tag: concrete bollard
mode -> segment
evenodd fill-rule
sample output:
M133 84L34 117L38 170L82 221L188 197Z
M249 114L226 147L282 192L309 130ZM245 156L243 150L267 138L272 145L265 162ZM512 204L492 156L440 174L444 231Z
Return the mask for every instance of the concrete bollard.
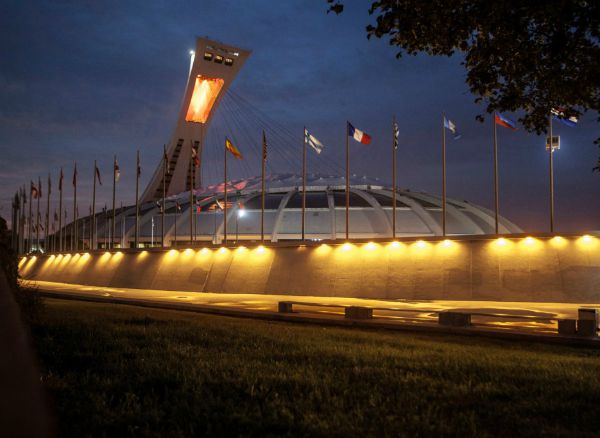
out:
M592 308L578 308L577 333L578 335L588 337L597 336L598 319L599 319L598 309Z
M579 319L577 322L577 335L587 337L593 337L597 336L597 324L595 320L585 319Z
M559 319L558 322L558 333L561 335L576 335L577 333L577 329L576 320L574 319Z
M439 325L455 327L467 327L471 325L471 314L465 313L446 311L442 311L444 312L439 312L439 320L438 318Z
M281 313L293 313L293 303L288 301L280 301L278 304L278 312Z
M599 316L598 309L592 308L579 308L578 311L578 319L581 320L591 320L595 321L596 324L598 324Z
M373 318L373 309L366 307L350 306L345 308L345 318L358 320L371 319Z

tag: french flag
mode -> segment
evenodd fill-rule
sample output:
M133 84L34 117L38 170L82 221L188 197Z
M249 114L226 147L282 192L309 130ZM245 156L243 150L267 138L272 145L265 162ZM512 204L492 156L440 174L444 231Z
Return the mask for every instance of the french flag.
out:
M363 144L370 144L371 142L371 136L360 130L356 129L353 125L348 122L348 136L353 137L353 139Z
M495 113L495 122L496 124L501 126L515 131L518 129L515 122L502 115L501 113Z

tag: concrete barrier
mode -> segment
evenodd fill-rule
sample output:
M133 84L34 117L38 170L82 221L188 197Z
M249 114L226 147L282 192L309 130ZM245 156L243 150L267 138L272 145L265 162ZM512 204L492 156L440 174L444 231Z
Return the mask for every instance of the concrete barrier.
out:
M567 335L572 336L577 334L577 321L574 319L559 319L558 322L558 333L562 335Z
M567 237L556 239L539 237L496 240L484 238L446 241L374 242L369 244L279 245L256 248L238 248L134 251L34 257L21 261L20 274L26 279L100 286L203 292L244 293L368 298L381 299L526 301L533 302L564 302L593 304L600 303L600 240L594 237L581 238Z
M467 327L471 325L471 314L459 312L443 311L438 314L438 319L439 325L447 326L452 327Z
M348 319L360 320L373 319L373 310L372 308L356 306L349 306L345 308L345 318Z
M293 313L293 303L288 301L280 301L278 304L278 312L281 313Z

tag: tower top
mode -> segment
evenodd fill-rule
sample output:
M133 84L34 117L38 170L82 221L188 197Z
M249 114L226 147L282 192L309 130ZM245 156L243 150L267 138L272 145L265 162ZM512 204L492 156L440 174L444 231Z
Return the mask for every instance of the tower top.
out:
M249 50L236 47L203 37L197 37L195 50L190 51L190 67L181 107L174 132L167 146L167 171L164 180L166 197L189 190L197 184L197 169L190 165L194 153L201 159L205 136L213 116L223 96L250 54ZM148 202L162 198L163 188L163 160L162 158L141 198L141 202Z

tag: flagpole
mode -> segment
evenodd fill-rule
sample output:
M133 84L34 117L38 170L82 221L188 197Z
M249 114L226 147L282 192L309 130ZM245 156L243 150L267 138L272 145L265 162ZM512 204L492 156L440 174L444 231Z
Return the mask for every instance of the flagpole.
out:
M261 242L264 243L264 221L265 199L265 169L267 149L265 131L263 130L262 166L261 189Z
M16 234L17 232L16 239L16 243L15 241L16 247L17 255L22 255L22 247L21 243L22 239L22 229L23 225L22 220L23 215L22 212L24 208L23 198L22 193L21 187L19 187L17 193L17 200L18 204L17 206L18 210L17 210Z
M196 174L197 174L195 162L192 168L192 176L191 180L192 198L194 202L194 209L192 210L193 216L193 241L196 242L197 232L197 212L195 194L194 192L196 179ZM196 157L199 163L198 151L198 147L194 147L194 144L192 144L192 148L194 148Z
M124 220L123 207L123 203L121 200L120 205L120 213L121 221L120 243L120 247L123 248L124 248Z
M11 228L11 247L18 255L18 249L16 243L16 229L18 225L17 214L18 209L17 205L15 201L18 197L16 193L12 200L12 205Z
M51 182L51 176L49 172L48 177L47 202L46 215L46 220L44 245L46 251L48 252L49 246L48 242L49 226L49 212L50 204Z
M174 235L175 243L174 245L176 248L177 244L177 229L178 211L178 204L176 204L175 211L174 230ZM178 202L177 200L176 202ZM173 246L172 244L171 246Z
M116 220L116 179L117 163L116 154L114 155L113 172L113 179L112 202L112 226L111 228L112 232L110 240L109 247L114 248L115 244L114 242L115 238Z
M349 187L350 189L349 180L349 142L348 121L347 123L345 136L346 138L346 194L345 217L345 232L346 240L350 239L349 238Z
M104 213L105 226L104 231L104 247L105 249L109 248L110 233L110 229L108 225L108 215L107 206L105 202Z
M67 226L67 210L65 207L64 211L65 227L66 228ZM65 249L66 252L66 233L65 231L64 238L63 246Z
M393 181L392 194L392 238L395 239L396 237L396 206L397 208L396 199L396 181L397 183L396 168L396 117L394 114L393 118L392 131L393 135L392 144L392 177Z
M75 233L75 250L78 251L79 249L79 245L78 238L79 234L78 223L79 219L78 210L78 206L76 202L75 205L75 211L74 216L75 230L74 235Z
M446 114L442 113L442 174L442 228L443 236L446 237L446 141L445 124L444 126L445 119L445 115Z
M32 197L32 193L31 186L30 188L29 205L28 231L27 248L27 253L31 252L32 242L33 227L32 214L32 204L33 202ZM34 183L31 182L30 186Z
M223 244L226 245L227 243L227 147L226 143L228 138L226 138L224 150L224 217L223 221L224 227L224 231Z
M135 221L135 240L134 245L137 250L139 246L139 188L140 166L140 153L138 148L136 158L137 156L136 179L136 189L135 193L136 203L135 208L136 212Z
M92 210L92 214L91 235L91 251L96 249L95 241L97 237L95 233L96 229L95 203L96 195L96 185L97 167L97 163L95 159L94 162L93 186Z
M306 135L307 131L305 126L304 128L303 142L302 177L302 218L301 222L302 226L302 231L301 236L303 242L305 239L305 221L306 199L306 160L307 156L306 143Z
M19 197L16 193L12 200L12 204L11 227L11 247L18 255L18 249L16 243L16 229L18 225L17 214L18 210L17 203L14 201ZM47 245L46 248L47 251Z
M164 247L165 231L165 208L166 186L166 174L167 164L166 145L163 145L163 171L162 198L161 221L161 247L165 248Z
M74 177L73 181L74 195L74 220L77 220L76 210L77 208L77 178L76 180L77 173L77 169L76 162L74 162ZM78 250L78 241L77 236L78 232L77 231L77 227L75 228L76 240L75 240L77 243L76 246ZM62 168L61 170L61 189L62 187L63 183L62 179L65 177L62 174Z
M190 201L189 216L190 214L189 222L190 242L193 243L193 226L194 214L193 210L194 206L193 197L193 187L192 180L194 161L193 142L190 147L192 147L189 165L189 173L190 191L190 195L189 203Z
M92 250L92 243L93 233L92 218L91 220L92 214L92 208L90 203L89 208L89 214L90 218L89 225L90 226L89 233L89 249Z
M498 235L499 233L499 196L498 173L497 145L497 133L496 118L497 116L495 112L492 122L493 122L493 153L494 191L495 213L495 234Z
M38 194L37 198L36 219L36 243L38 251L40 247L39 231L40 219L40 215L39 211L40 207L40 193L42 190L41 180L42 179L38 178Z
M554 234L554 183L553 160L553 143L552 120L552 114L549 117L549 174L550 196L550 232Z

